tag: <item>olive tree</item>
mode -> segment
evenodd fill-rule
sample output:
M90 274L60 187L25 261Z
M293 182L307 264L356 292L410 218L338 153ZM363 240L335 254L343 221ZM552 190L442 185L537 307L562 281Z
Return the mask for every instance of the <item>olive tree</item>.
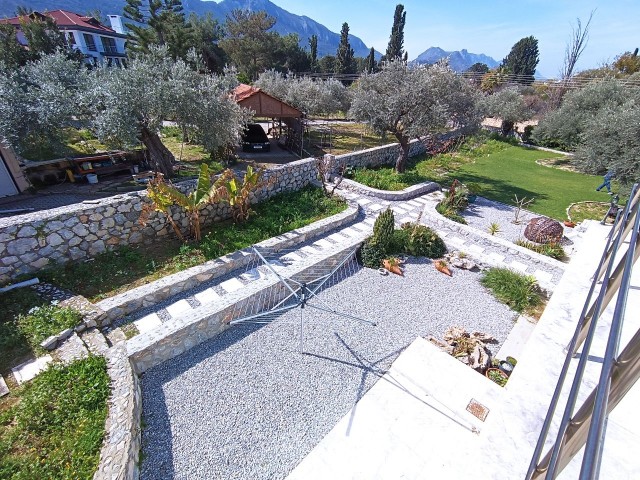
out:
M294 106L309 115L329 114L348 110L350 102L349 90L339 81L332 78L324 80L305 77L299 77L287 76L274 70L270 70L262 73L254 84L268 93Z
M126 147L141 142L147 149L155 168L166 176L173 176L174 156L162 142L159 134L163 120L173 120L182 128L189 131L201 141L205 148L211 151L220 146L237 143L248 114L228 95L237 82L232 75L203 74L191 69L188 63L180 59L173 61L165 47L151 47L149 54L140 54L131 59L127 69L104 68L96 70L91 79L93 87L88 95L87 102L92 108L92 124L98 138L108 144Z
M626 87L619 81L614 79L607 79L600 81L595 81L580 89L572 91L566 94L560 107L543 117L533 132L533 138L537 143L552 147L558 147L572 151L576 149L581 142L582 135L591 128L594 119L602 109L616 109L625 102L629 95L638 90Z
M453 129L471 130L477 127L483 117L479 100L480 95L467 80L455 74L448 66L441 64L411 68L403 61L394 61L386 64L380 72L362 76L355 86L349 116L358 120L368 122L377 134L392 133L402 147L394 169L399 173L405 170L408 157L410 140L417 137L437 134Z
M81 114L80 100L88 85L88 72L79 62L69 59L66 53L60 50L50 55L43 55L37 60L29 62L18 68L12 68L0 63L0 140L14 148L18 153L22 153L28 145L45 142L54 143L59 141L62 129L72 124Z
M503 136L507 136L513 129L515 123L529 119L532 115L532 111L527 105L524 97L519 91L517 87L508 87L490 95L485 98L485 108L488 116L502 119L501 132Z

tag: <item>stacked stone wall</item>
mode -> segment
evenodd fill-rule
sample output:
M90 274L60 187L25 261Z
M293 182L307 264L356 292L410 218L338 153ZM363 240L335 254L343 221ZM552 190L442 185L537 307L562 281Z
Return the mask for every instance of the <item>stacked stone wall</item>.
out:
M171 226L167 223L164 214L153 213L145 226L138 221L144 205L149 201L145 192L134 192L97 200L93 200L49 210L0 219L0 284L8 282L20 275L34 273L41 269L52 265L90 258L119 246L128 245L149 244L169 235L173 235ZM266 174L267 184L251 197L252 202L259 202L279 193L298 190L315 181L317 174L315 159L311 158L293 162L268 170ZM391 144L362 151L336 156L336 165L347 165L355 167L371 167L395 163L400 151L399 144ZM231 212L229 205L225 203L207 205L201 212L202 224L207 225L230 218ZM175 222L186 232L190 223L183 210L177 208L172 211ZM422 154L425 150L424 144L417 139L410 143L410 156ZM186 192L195 187L195 180L180 183L179 188Z

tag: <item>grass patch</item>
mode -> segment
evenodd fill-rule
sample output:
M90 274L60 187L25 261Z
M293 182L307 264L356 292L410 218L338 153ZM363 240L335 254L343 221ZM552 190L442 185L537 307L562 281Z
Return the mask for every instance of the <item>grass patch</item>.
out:
M508 142L480 137L474 137L466 141L456 152L428 157L424 156L416 157L410 161L407 170L404 174L396 174L391 167L356 170L354 177L356 181L375 188L394 190L400 190L414 184L426 181L435 181L446 184L456 179L465 184L477 184L477 193L487 198L511 205L514 203L514 195L536 199L527 209L560 220L566 219L566 208L572 203L588 200L604 200L606 193L595 192L595 187L601 183L600 177L540 165L536 161L552 158L562 158L545 152L512 145Z
M313 156L321 156L328 153L338 155L355 151L371 148L382 145L390 142L373 133L365 124L357 123L336 123L334 124L325 124L320 127L313 126L304 138L304 146L306 151Z
M108 147L97 140L91 131L84 129L79 129L68 127L62 130L61 138L57 141L53 141L49 139L34 139L26 144L22 156L25 158L36 161L41 160L48 160L85 155L108 151Z
M490 268L483 276L481 280L481 284L488 288L496 298L507 305L514 310L520 313L524 312L526 313L543 303L535 278L531 276L522 275L505 268Z
M517 246L518 245L538 253L561 261L566 259L566 254L561 244L553 242L548 243L544 244L540 244L521 239L519 239L514 242Z
M97 468L104 432L109 390L109 378L106 371L105 358L92 356L85 359L76 361L66 366L55 365L39 375L33 381L18 389L0 401L0 478L23 479L91 479Z
M203 241L199 244L182 244L176 239L165 239L150 246L128 247L100 254L91 261L69 263L39 272L39 278L82 295L93 301L103 299L199 264L272 237L303 226L343 211L347 206L341 199L324 197L321 189L309 187L299 191L282 194L254 206L255 213L246 223L238 224L227 221L214 224L203 231Z
M581 202L571 206L569 213L572 222L579 223L587 219L601 221L609 209L611 203L589 202Z
M0 316L0 374L7 374L10 368L26 360L34 354L32 347L27 337L20 327L18 323L19 318L28 314L28 311L34 307L43 307L48 304L32 290L28 288L21 288L0 294L0 311L3 313Z

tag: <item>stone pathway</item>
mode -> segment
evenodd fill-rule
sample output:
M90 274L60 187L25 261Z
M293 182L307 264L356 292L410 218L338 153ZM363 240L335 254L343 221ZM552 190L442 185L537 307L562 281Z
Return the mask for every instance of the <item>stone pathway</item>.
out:
M508 242L492 245L490 239L480 244L466 232L459 231L457 225L452 227L442 221L442 217L435 213L435 205L442 199L442 193L436 192L422 195L410 200L394 201L383 200L350 191L340 192L348 201L359 205L365 213L356 222L318 239L314 242L287 253L289 264L303 261L311 255L330 256L332 252L344 249L345 245L364 240L371 234L373 224L378 214L388 208L393 209L397 226L407 222L414 222L420 218L420 222L435 229L445 242L449 250L460 250L480 264L498 267L505 267L534 276L544 288L551 290L559 280L564 267L552 268L537 259L532 259L520 254L515 246L509 246ZM191 291L177 295L170 300L130 316L115 324L117 326L128 324L129 335L150 332L175 319L204 317L219 307L228 304L227 296L233 294L234 299L244 289L253 282L263 278L258 272L246 272L240 269ZM131 333L131 325L136 329Z

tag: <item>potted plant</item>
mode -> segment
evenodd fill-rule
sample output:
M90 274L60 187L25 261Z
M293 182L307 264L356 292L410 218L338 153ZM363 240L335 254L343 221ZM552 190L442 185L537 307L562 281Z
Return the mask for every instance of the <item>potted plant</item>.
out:
M436 270L449 276L452 276L451 272L448 266L448 263L444 260L436 260L434 263Z
M490 368L486 370L485 376L503 388L505 386L508 380L508 376L504 372L497 368Z
M468 195L467 198L469 203L473 203L476 201L477 197L480 192L482 187L478 183L473 182L466 184L466 186L468 191Z
M401 263L399 259L395 257L391 257L383 260L383 265L385 269L392 273L402 276L403 272L401 267Z

